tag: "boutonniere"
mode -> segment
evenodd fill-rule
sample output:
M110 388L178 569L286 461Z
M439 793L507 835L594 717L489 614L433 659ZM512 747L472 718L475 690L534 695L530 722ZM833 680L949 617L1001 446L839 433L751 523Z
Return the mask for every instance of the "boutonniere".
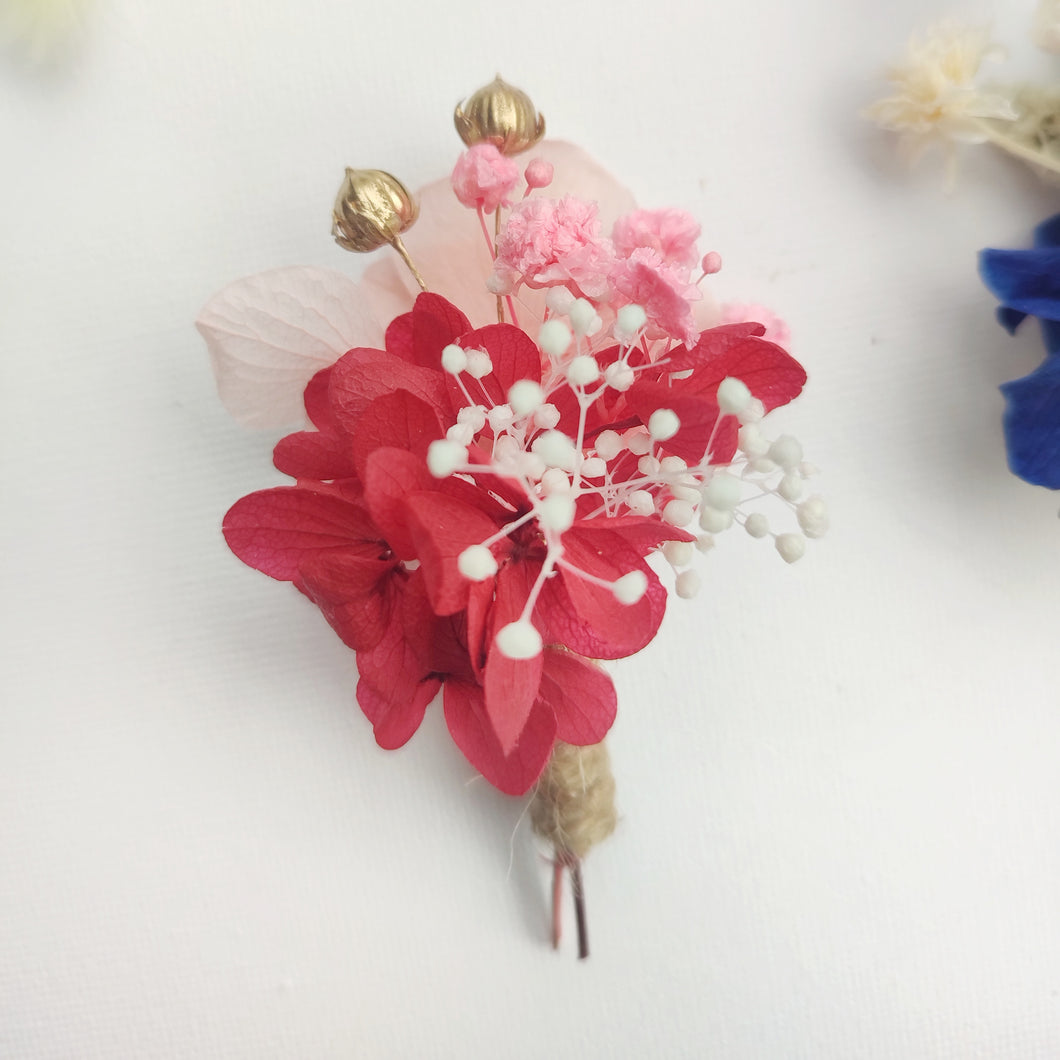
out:
M699 561L724 533L741 529L792 563L827 526L826 504L807 487L813 471L792 435L769 436L764 417L799 394L807 374L785 347L786 329L772 314L718 306L710 287L721 257L700 247L701 226L682 209L637 209L629 194L578 147L544 140L544 120L524 93L497 79L456 108L455 125L466 146L448 178L411 195L398 179L380 170L347 169L333 209L333 236L351 252L390 251L356 279L312 266L280 269L236 282L211 299L199 317L224 402L240 420L261 427L307 421L276 444L274 462L294 484L255 492L236 502L223 520L224 537L240 560L308 596L358 659L356 698L382 748L399 748L413 736L428 708L441 709L454 742L474 769L508 796L530 796L533 828L553 847L554 942L559 943L562 880L571 876L581 957L588 952L581 862L615 828L614 784L604 743L619 703L605 663L643 650L657 636L669 596L693 597L700 587Z

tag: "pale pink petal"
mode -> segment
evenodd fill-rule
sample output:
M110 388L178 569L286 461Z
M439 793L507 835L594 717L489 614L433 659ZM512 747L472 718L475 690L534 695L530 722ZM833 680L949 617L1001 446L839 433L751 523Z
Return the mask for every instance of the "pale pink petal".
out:
M476 215L458 203L448 178L427 185L416 194L421 208L418 222L401 237L431 291L440 294L462 309L477 328L496 321L496 298L484 287L492 263ZM571 195L597 202L602 230L607 231L618 217L635 207L632 195L598 163L576 145L558 141L544 141L529 152L531 159L541 159L554 167L554 178L547 191L549 198ZM418 287L396 255L384 248L365 272L361 287L371 296L378 315L386 319L410 308ZM544 293L523 288L515 300L521 324L531 328L542 319L544 308Z
M304 422L303 391L310 378L355 346L382 347L383 331L367 292L344 274L321 268L297 266L273 270L239 280L220 291L204 306L195 324L207 343L221 400L237 421L251 427L279 427Z
M723 324L753 322L761 323L766 329L763 337L787 350L790 345L791 333L788 324L771 310L762 305L729 302L722 305L719 322Z

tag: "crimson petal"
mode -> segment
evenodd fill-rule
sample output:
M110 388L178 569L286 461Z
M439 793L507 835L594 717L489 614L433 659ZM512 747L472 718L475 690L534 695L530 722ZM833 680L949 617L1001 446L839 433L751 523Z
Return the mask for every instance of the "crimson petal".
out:
M411 492L427 488L432 480L424 461L406 450L394 448L380 448L371 453L367 459L365 471L365 500L373 519L393 551L401 559L409 560L417 558L417 550L410 533L405 506L406 496Z
M554 649L546 649L540 688L540 698L552 708L557 720L557 738L567 743L583 746L599 743L604 738L614 722L617 710L617 695L611 678L600 666L572 652Z
M352 544L379 540L379 531L364 510L338 497L297 487L278 487L254 493L237 501L224 517L222 530L229 547L245 563L278 580L292 580L297 576L301 559L320 551L348 547Z
M291 434L280 440L274 449L273 460L275 467L283 473L300 480L328 481L355 477L358 473L352 457L349 437L344 434L303 431Z
M357 700L364 714L373 725L374 735L378 745L387 750L397 749L407 743L422 722L427 707L434 698L442 683L437 679L429 679L417 684L408 699L394 701L376 689L362 677L357 684Z
M535 702L515 748L507 756L503 751L486 714L482 687L465 681L451 680L445 683L443 695L445 718L452 738L470 763L492 784L504 793L516 796L525 794L537 780L549 759L556 735L556 719L551 709L540 699Z
M377 558L378 548L375 556L354 553L352 549L319 554L302 560L299 587L318 606L328 622L347 646L358 652L371 650L381 642L391 620L393 587L386 583L394 570L394 562Z
M372 452L383 447L403 449L416 455L425 466L426 452L431 442L444 436L436 411L428 404L403 389L379 397L372 401L360 416L353 432L352 454L357 471L364 479L367 461Z
M411 493L403 501L407 512L409 533L417 556L420 560L432 609L439 615L451 614L466 608L470 583L458 570L458 556L468 547L492 536L497 531L497 524L478 509L439 491L425 490Z
M422 400L444 420L452 413L444 376L441 371L407 363L384 351L359 348L350 351L333 366L329 389L330 398L337 422L346 432L354 433L360 418L375 399L402 389Z

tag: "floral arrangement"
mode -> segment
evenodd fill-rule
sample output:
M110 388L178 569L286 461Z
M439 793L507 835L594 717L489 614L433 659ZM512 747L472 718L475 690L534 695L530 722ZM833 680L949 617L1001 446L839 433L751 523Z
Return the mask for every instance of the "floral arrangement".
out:
M982 63L1003 58L1003 50L992 43L987 30L944 23L911 41L906 59L889 73L894 93L867 109L866 116L899 135L902 149L913 160L934 144L946 152L949 186L953 186L960 145L989 143L1025 163L1047 180L1055 181L1060 173L1060 88L1032 83L984 86L978 83ZM1047 358L1034 372L1000 387L1007 403L1003 419L1009 465L1015 474L1033 484L1060 490L1060 361L1056 356L1060 343L1060 214L1038 226L1033 249L1006 251L988 249L981 252L978 267L984 283L1001 301L997 319L1011 333L1028 315L1040 318ZM1060 55L1060 1L1041 0L1034 15L1031 36L1042 49Z
M810 468L795 437L767 438L762 417L800 393L807 374L775 338L787 330L764 310L762 323L717 305L704 288L722 260L697 248L701 227L681 209L638 210L627 192L576 147L543 141L544 121L526 95L497 79L456 109L455 124L467 147L447 180L423 188L418 203L397 179L379 170L348 170L335 204L333 235L341 246L361 253L390 245L398 254L374 263L357 283L334 271L305 267L280 269L231 284L206 304L197 323L211 353L222 400L239 419L256 427L310 421L275 445L274 462L296 484L261 490L239 500L223 519L226 542L243 562L300 590L358 657L357 701L384 749L405 745L439 693L449 733L475 770L501 791L516 797L533 791L530 820L554 850L554 941L558 944L561 885L566 870L572 879L581 955L588 953L580 861L615 826L614 787L603 742L618 709L615 687L601 664L645 649L660 629L671 579L678 597L692 597L701 583L694 561L732 526L771 543L791 563L828 527L824 501L805 492ZM532 160L523 167L513 157L533 148Z

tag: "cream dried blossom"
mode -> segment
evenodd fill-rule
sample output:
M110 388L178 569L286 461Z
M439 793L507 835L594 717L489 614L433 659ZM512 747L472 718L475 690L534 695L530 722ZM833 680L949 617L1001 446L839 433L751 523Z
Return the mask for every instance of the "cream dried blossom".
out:
M946 148L952 176L956 145L960 143L981 143L995 138L987 120L1010 121L1017 116L1010 100L1000 93L984 91L975 82L983 61L1000 59L1001 50L993 45L986 29L941 23L911 40L905 60L888 71L888 78L895 90L893 94L869 107L865 115L885 128L900 133L903 146L913 161L935 142Z
M1060 0L1040 0L1033 19L1031 34L1032 41L1040 48L1051 53L1060 54Z
M1060 87L1025 84L1012 89L1012 100L1018 116L1015 121L995 126L992 141L998 146L1024 160L1044 178L1055 181L1060 173Z

